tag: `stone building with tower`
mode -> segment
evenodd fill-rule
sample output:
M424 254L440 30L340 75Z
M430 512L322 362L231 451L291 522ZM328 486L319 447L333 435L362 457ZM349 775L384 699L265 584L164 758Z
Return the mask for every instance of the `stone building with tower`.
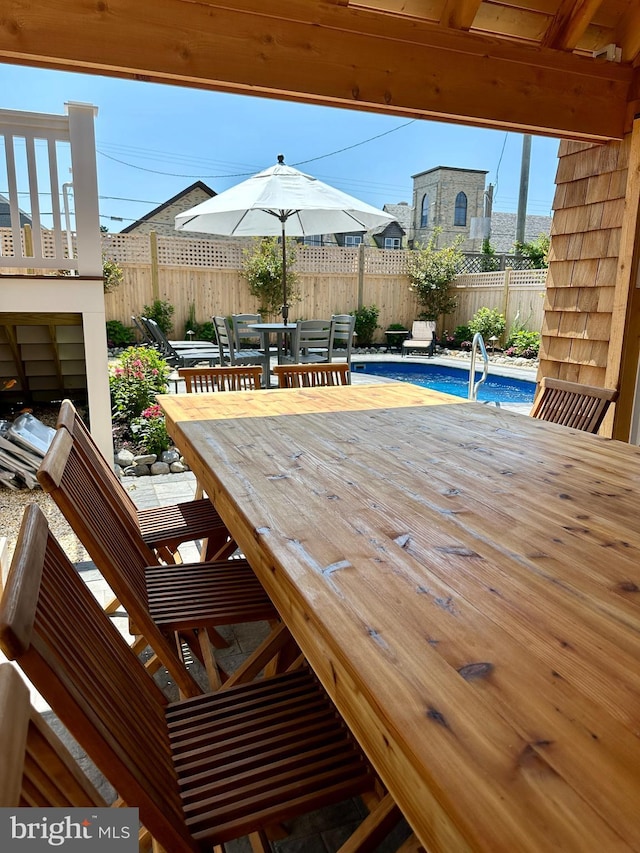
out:
M486 170L478 170L439 166L412 176L413 184L413 220L410 238L415 246L427 244L433 235L436 228L441 229L437 242L438 246L450 245L456 237L461 236L465 239L460 249L467 252L479 252L482 247L482 235L472 237L471 225L473 219L485 217L485 186Z

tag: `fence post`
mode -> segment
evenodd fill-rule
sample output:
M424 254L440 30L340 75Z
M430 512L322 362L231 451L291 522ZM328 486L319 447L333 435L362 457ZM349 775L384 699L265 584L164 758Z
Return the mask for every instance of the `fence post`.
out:
M158 259L157 233L155 230L151 230L149 234L150 242L151 272L151 277L153 301L159 300L159 282Z
M510 294L510 283L512 271L512 268L509 267L504 270L503 301L503 310L502 312L504 316L506 321L508 314L507 315L508 310Z
M34 252L33 235L31 226L29 223L25 223L23 227L24 249L24 257L34 257ZM34 268L27 268L26 273L28 275L34 274Z
M357 275L358 287L358 309L362 308L364 304L364 278L365 256L365 244L363 242L359 244L358 251L358 271Z

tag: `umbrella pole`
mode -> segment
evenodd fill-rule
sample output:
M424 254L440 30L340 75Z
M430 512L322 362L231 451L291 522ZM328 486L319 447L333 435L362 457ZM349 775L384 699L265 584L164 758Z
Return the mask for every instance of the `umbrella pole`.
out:
M283 300L282 313L284 324L287 325L288 319L288 311L289 307L287 303L287 282L286 278L287 274L286 257L285 226L286 218L287 217L281 216L282 232L282 284Z

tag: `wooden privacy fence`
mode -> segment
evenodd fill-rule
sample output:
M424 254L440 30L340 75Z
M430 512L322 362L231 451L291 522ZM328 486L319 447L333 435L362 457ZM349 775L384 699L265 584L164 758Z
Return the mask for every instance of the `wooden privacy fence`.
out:
M182 337L192 305L196 321L202 323L217 315L254 312L258 305L241 273L243 251L251 244L224 240L204 240L160 236L153 233L149 235L127 234L102 234L103 254L123 267L124 283L105 295L105 317L131 326L131 315L140 313L157 298L174 306L173 336ZM406 275L408 250L383 250L362 245L357 248L298 246L295 268L299 278L300 301L291 305L291 320L328 317L333 313L347 313L361 306L377 305L379 311L379 329L375 340L384 341L384 331L390 323L401 323L408 329L421 311ZM460 275L455 282L459 305L454 314L441 318L439 332L467 323L480 307L496 308L506 315L508 329L517 315L526 328L539 332L542 326L546 270L507 270L497 272Z

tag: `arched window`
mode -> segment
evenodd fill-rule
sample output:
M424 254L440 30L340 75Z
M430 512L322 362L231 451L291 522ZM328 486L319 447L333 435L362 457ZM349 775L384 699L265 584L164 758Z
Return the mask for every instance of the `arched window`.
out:
M455 203L454 226L466 226L467 216L467 198L465 192L459 192L456 197Z
M424 195L422 202L421 212L420 227L425 229L428 225L429 201L427 195Z

